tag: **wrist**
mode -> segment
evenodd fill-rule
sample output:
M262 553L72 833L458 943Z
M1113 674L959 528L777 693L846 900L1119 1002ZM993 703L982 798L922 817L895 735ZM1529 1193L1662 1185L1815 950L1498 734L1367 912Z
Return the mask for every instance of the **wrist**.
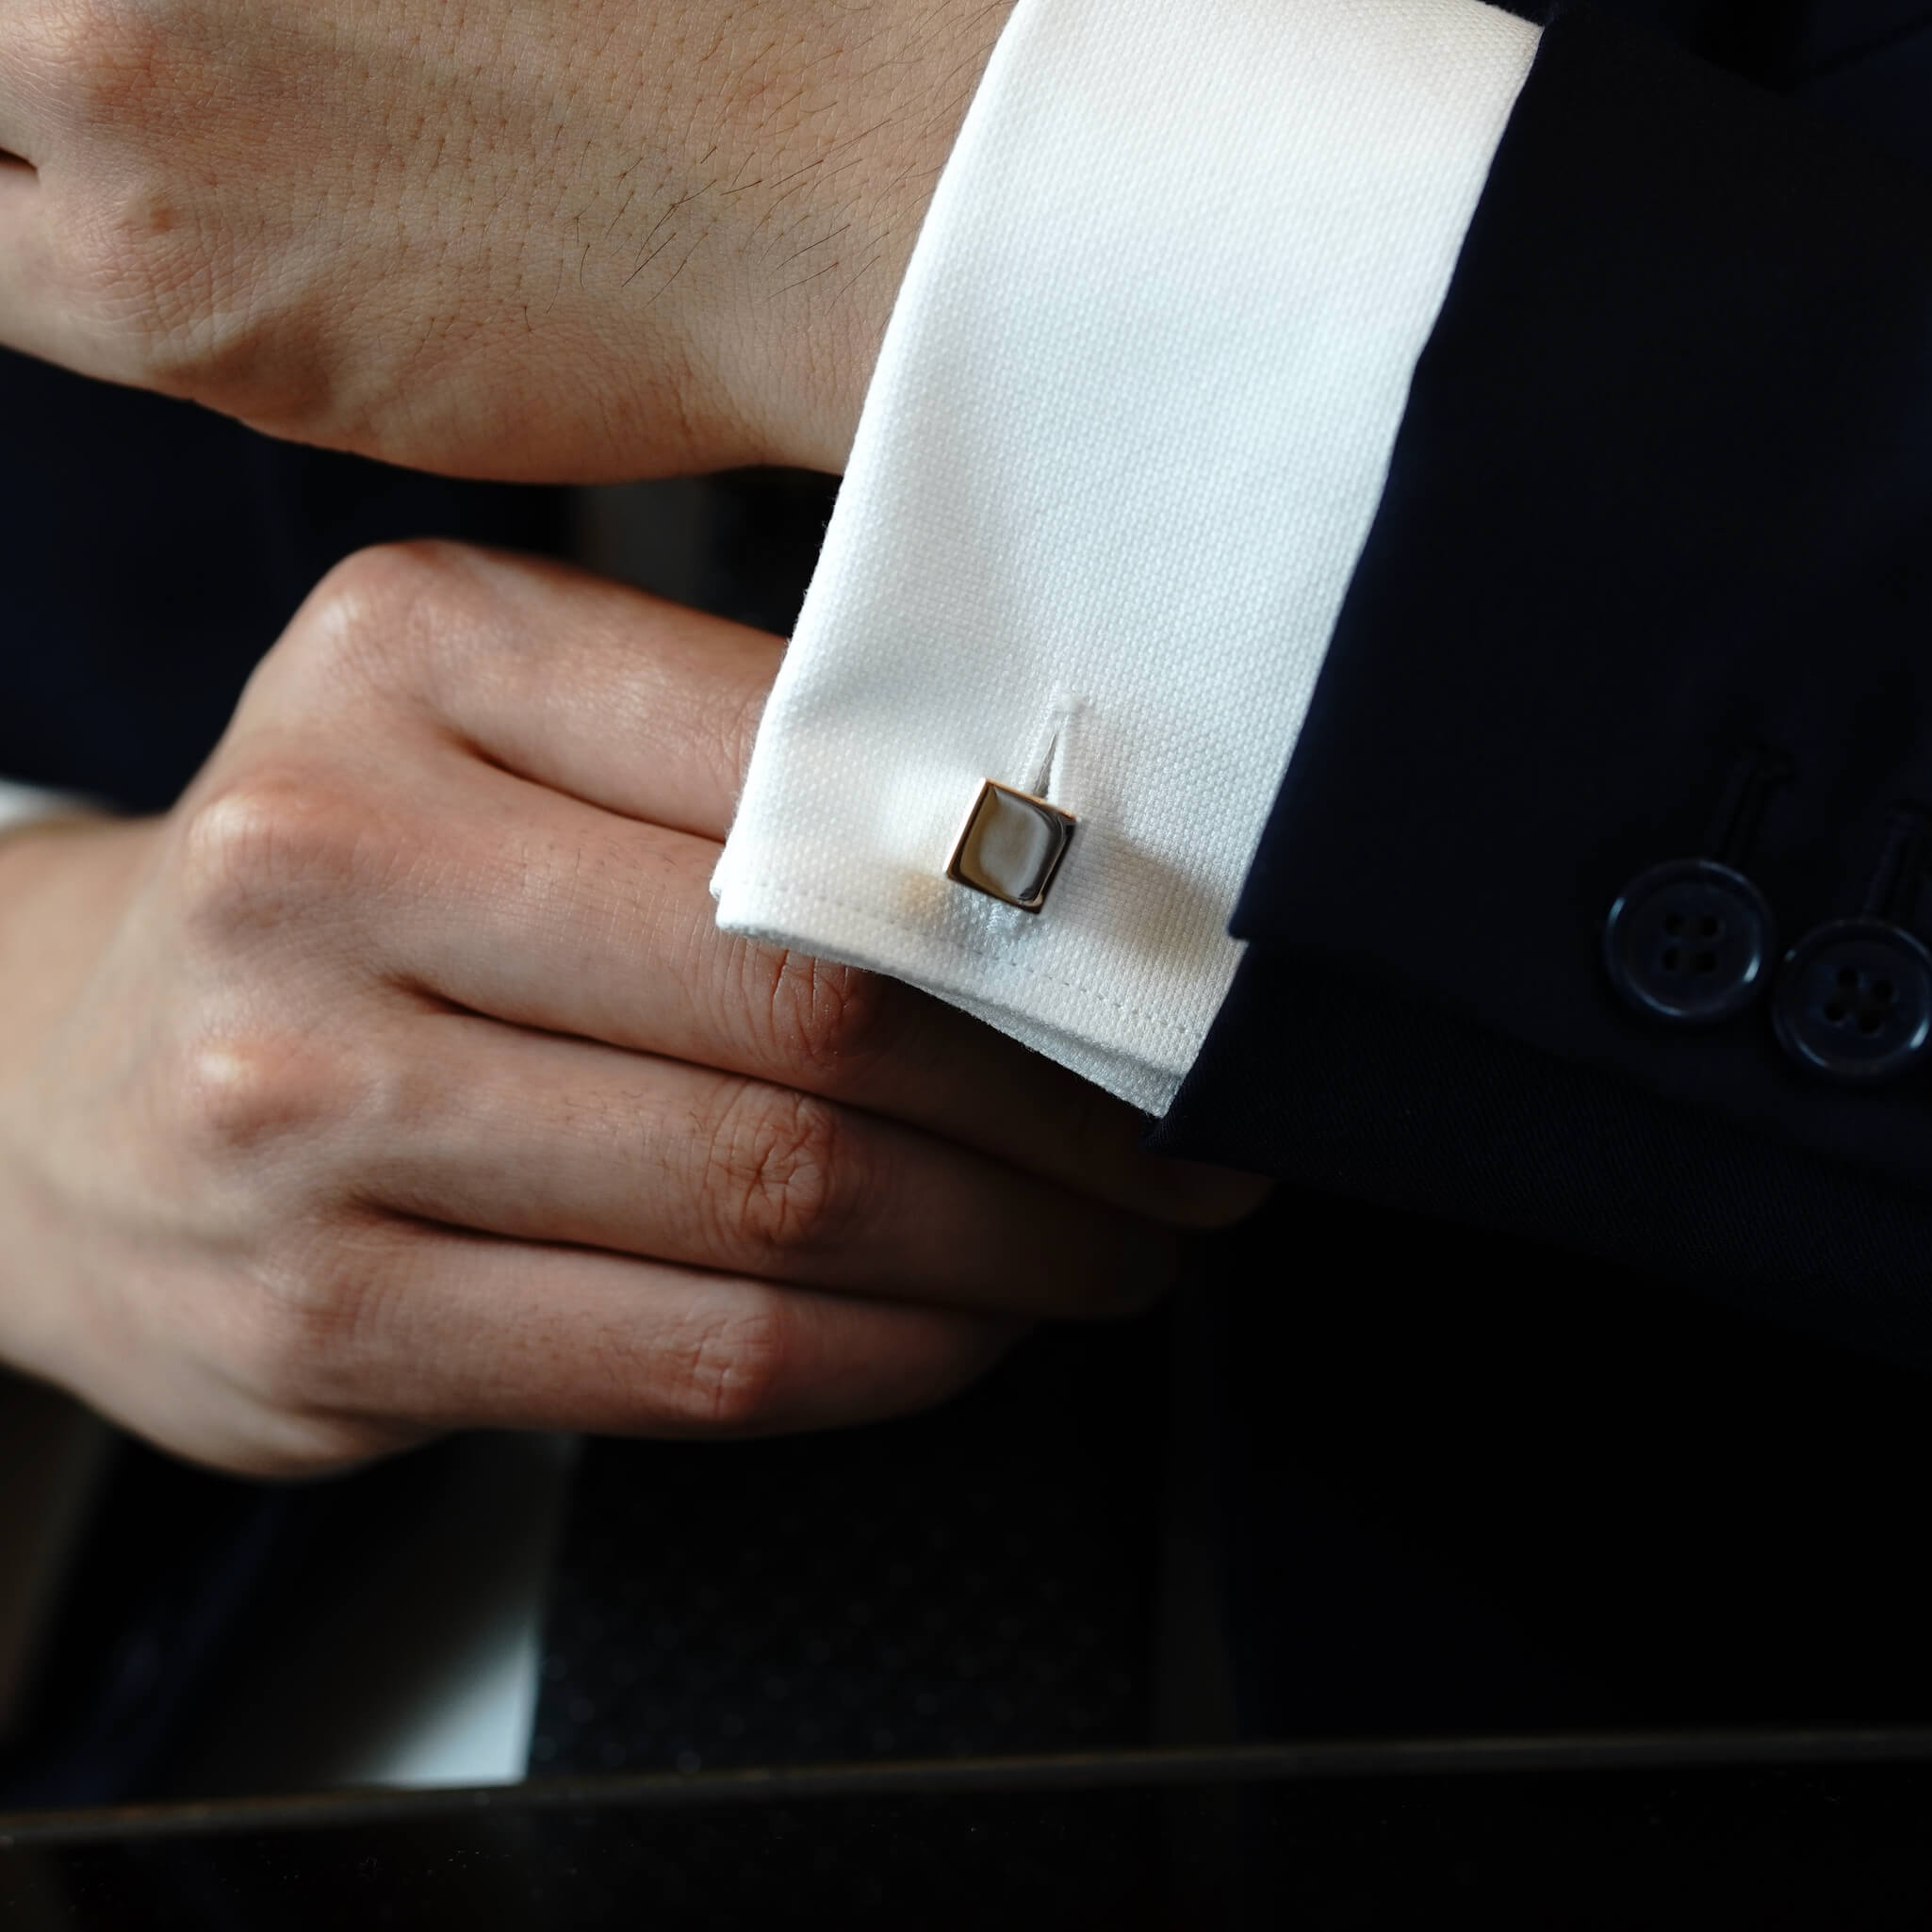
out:
M66 1010L126 907L137 876L158 833L159 821L123 821L77 810L0 833L0 1093L11 1090L39 1043Z
M80 1313L57 1267L47 1265L45 1236L56 1194L46 1155L55 1114L36 1063L79 998L123 916L157 837L161 821L125 821L78 812L22 827L0 837L0 1363L64 1384L73 1352L68 1342Z
M693 366L717 397L716 434L729 451L699 464L769 463L842 472L882 338L932 193L1012 3L997 0L987 8L889 8L841 15L800 74L745 74L719 149L746 157L729 176L713 155L705 172L727 179L717 195L732 205L715 231L730 252L712 282L712 313Z

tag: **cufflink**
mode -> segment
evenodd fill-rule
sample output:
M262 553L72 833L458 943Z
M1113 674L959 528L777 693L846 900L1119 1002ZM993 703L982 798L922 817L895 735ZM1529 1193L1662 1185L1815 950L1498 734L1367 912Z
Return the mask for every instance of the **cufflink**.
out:
M946 867L946 877L1029 913L1038 913L1070 845L1076 823L1072 815L1036 796L990 779L983 781Z

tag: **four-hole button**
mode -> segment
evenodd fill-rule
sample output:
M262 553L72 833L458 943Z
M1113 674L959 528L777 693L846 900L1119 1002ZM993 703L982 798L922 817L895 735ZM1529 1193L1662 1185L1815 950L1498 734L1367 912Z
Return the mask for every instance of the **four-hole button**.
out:
M1832 922L1809 933L1786 958L1772 1009L1776 1037L1792 1058L1806 1069L1841 1083L1869 1083L1893 1078L1921 1060L1932 1040L1932 954L1908 931L1884 919L1861 918Z
M1761 892L1743 874L1711 859L1691 859L1657 865L1634 877L1611 908L1604 933L1605 960L1613 983L1630 1005L1648 1017L1687 1024L1716 1023L1740 1012L1757 993L1775 954L1772 917Z

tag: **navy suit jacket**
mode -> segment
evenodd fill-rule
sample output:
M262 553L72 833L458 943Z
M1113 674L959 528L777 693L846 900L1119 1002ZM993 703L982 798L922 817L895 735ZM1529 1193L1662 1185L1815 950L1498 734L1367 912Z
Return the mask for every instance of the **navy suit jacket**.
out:
M1416 378L1381 506L1235 921L1248 960L1160 1140L1349 1194L1623 1262L1852 1346L1932 1364L1932 1039L1881 1084L1834 1078L1788 1048L1874 1023L1856 997L1827 1023L1780 959L1828 923L1870 912L1932 939L1920 815L1932 805L1932 11L1892 0L1678 9L1677 28L1752 78L1689 56L1655 31L1580 6L1559 12L1544 37ZM1768 922L1757 980L1721 1020L1676 1024L1623 996L1605 964L1605 919L1621 892L1661 861L1716 857L1756 885ZM1894 1004L1883 1023L1908 1036L1932 985L1906 941L1893 964L1851 962ZM1740 815L1741 772L1771 779Z
M1932 1454L1932 1063L1919 1043L1926 808L1932 805L1932 10L1917 0L1564 8L1547 26L1414 383L1385 492L1236 918L1246 962L1156 1143L1279 1174L1294 1185L1220 1255L1223 1512L1241 1714L1256 1732L1932 1717L1915 1523ZM1657 903L1657 865L1721 860L1732 913L1755 908L1757 971L1739 971L1736 925L1711 938L1700 907ZM1663 1017L1673 972L1728 991L1700 1024ZM1879 919L1883 955L1832 956L1833 922ZM1889 1082L1838 1078L1877 1039L1904 1062ZM1651 921L1636 946L1605 943L1618 900Z

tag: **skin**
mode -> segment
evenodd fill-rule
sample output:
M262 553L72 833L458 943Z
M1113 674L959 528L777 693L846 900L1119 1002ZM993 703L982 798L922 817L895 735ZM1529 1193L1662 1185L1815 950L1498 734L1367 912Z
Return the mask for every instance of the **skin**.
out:
M92 375L193 399L274 434L454 474L593 482L767 462L839 470L920 218L1010 0L5 0L0 18L0 341Z
M431 547L368 553L324 582L259 670L225 740L174 812L139 826L79 821L0 842L0 1358L57 1383L160 1444L223 1467L275 1474L329 1470L462 1425L736 1434L849 1422L932 1402L974 1375L1035 1316L1106 1316L1139 1304L1166 1282L1177 1229L1232 1219L1258 1185L1140 1154L1136 1117L1060 1070L906 988L719 937L706 888L779 644L552 567ZM769 461L839 469L922 212L1006 13L1006 2L910 6L904 0L0 0L0 341L94 375L196 400L275 434L465 475L592 481Z
M80 822L15 836L0 856L0 1353L174 1450L231 1469L282 1474L329 1470L465 1424L700 1435L789 1430L877 1416L936 1400L984 1368L1029 1316L1110 1316L1139 1305L1167 1283L1178 1228L1220 1223L1253 1204L1256 1184L1139 1153L1137 1116L1063 1071L904 986L720 936L707 889L780 642L555 566L439 545L365 552L323 582L257 672L224 740L174 811L152 823Z

